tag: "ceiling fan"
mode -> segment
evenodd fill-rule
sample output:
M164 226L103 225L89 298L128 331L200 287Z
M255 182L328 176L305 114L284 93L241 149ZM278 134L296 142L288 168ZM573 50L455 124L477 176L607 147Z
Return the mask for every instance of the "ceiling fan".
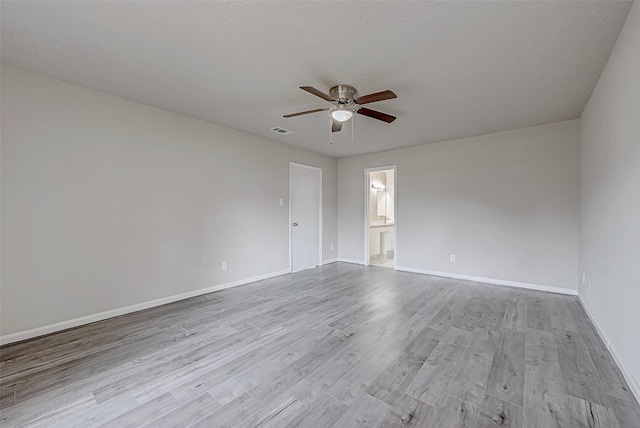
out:
M358 96L357 91L354 87L347 85L338 85L331 88L328 95L313 87L309 86L300 86L301 89L319 97L331 103L331 107L321 108L284 115L283 118L288 118L323 111L330 111L332 119L332 132L339 132L342 128L342 124L352 118L354 113L360 114L389 123L393 122L397 117L363 107L361 105L384 100L398 98L394 92L387 90L363 96Z

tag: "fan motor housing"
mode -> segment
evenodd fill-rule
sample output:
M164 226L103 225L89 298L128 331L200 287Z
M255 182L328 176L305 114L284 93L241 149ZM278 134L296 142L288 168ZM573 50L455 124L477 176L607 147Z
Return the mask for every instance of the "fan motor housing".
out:
M331 88L329 92L330 97L339 102L344 103L349 100L353 100L356 98L357 92L355 88L349 85L338 85Z

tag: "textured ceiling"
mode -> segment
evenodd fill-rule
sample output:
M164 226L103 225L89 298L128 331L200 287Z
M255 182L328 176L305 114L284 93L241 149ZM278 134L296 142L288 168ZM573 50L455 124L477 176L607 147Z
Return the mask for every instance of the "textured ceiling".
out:
M309 149L335 157L367 153L571 119L580 115L620 31L632 3L612 1L536 2L344 2L1 2L2 63ZM391 88L399 97L367 106L399 117L390 125L357 114L355 122L355 144L351 144L351 125L335 135L333 147L329 143L329 115L325 112L284 120L283 114L326 106L326 102L297 88L307 84L325 91L339 82L354 85L361 95ZM277 125L295 132L285 136L269 131Z

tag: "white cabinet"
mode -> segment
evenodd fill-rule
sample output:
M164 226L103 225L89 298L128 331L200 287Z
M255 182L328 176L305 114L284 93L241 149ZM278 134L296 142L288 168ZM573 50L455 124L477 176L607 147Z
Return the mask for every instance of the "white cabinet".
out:
M386 255L394 251L394 242L395 238L393 229L389 229L391 230L386 230L380 233L380 250L381 254Z
M369 257L376 256L380 254L385 254L385 255L394 250L395 240L394 228L391 224L390 226L372 227L369 230Z
M379 231L376 230L379 228L370 228L369 239L369 253L370 257L375 256L380 254L380 235Z

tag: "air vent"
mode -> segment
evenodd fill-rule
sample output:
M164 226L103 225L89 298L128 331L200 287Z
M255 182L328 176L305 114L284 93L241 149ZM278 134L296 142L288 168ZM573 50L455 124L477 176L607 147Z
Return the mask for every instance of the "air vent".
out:
M277 127L273 127L275 128L271 128L271 132L272 131L276 133L284 135L288 135L293 134L293 132L283 128Z

